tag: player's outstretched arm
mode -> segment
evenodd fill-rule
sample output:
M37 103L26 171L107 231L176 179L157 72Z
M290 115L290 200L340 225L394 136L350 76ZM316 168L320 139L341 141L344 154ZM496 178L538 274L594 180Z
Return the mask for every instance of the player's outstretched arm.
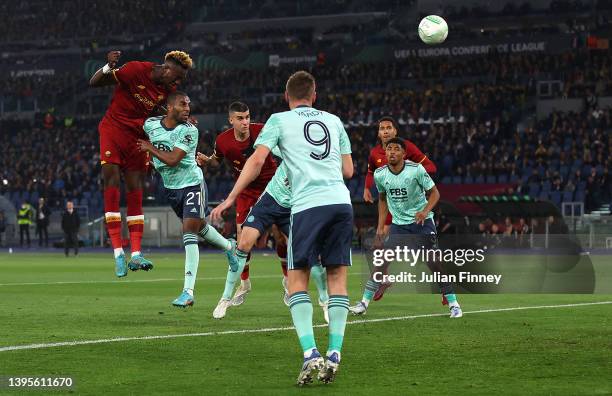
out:
M95 72L89 81L89 85L93 87L100 87L112 85L118 83L112 73L118 63L119 58L122 52L118 51L112 51L107 54L107 64Z
M240 193L252 182L258 177L264 164L266 159L270 153L270 149L266 146L260 144L246 162L232 190L226 199L212 211L210 216L212 221L217 221L221 219L223 211L231 207Z
M422 225L429 214L437 204L440 198L440 194L436 186L434 186L429 190L427 190L427 194L428 198L427 205L420 211L415 214L415 219L416 223Z
M151 142L140 139L137 142L137 146L140 151L144 152L148 152L170 167L174 167L179 164L181 160L186 156L186 152L176 147L174 147L172 151L163 151L156 148L151 144Z

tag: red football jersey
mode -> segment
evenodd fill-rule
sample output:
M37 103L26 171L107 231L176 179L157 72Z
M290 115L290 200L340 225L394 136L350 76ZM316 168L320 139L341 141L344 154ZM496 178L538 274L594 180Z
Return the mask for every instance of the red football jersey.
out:
M159 103L163 103L171 91L162 86L156 84L151 78L151 74L154 63L148 62L130 61L118 69L113 71L113 75L117 82L110 105L105 115L106 120L117 124L120 128L138 135L144 135L143 127L145 119L150 117L152 111Z
M368 162L368 170L366 178L366 188L371 188L373 184L373 174L375 170L387 164L386 152L380 143L371 150ZM437 171L435 164L424 155L418 148L418 147L408 140L404 140L406 153L404 158L416 163L420 163L430 175Z
M232 168L234 179L237 180L241 171L248 158L254 151L253 145L264 125L259 123L251 123L249 129L249 138L241 142L236 139L233 128L228 129L217 136L214 149L213 156L220 160L225 159ZM263 192L268 183L275 173L277 168L276 163L270 154L268 155L259 175L247 188Z

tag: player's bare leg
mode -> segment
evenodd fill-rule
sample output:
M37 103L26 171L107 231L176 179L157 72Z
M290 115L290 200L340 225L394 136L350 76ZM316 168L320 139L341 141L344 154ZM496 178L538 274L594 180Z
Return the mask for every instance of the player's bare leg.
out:
M141 249L141 244L144 227L144 218L142 206L143 190L143 184L145 173L141 171L132 170L128 170L124 172L126 188L127 220L130 240L131 254L131 259L127 267L132 271L141 270L148 271L153 268L152 262L144 258Z
M105 220L108 234L110 239L114 254L115 262L115 274L119 277L123 277L127 275L127 266L124 252L122 246L122 242L121 229L122 225L120 209L120 191L119 187L120 179L120 167L116 164L106 163L102 165L102 173L104 184L104 202Z
M281 266L283 274L282 284L284 291L283 296L283 300L285 305L289 306L289 295L287 285L288 285L287 272L287 241L286 236L282 234L282 233L276 225L272 225L271 232L273 237L275 241L276 251L281 263Z
M241 282L240 285L233 296L231 300L231 305L236 306L241 305L245 300L247 295L251 290L251 283L249 275L249 264L251 255L250 254L250 248L247 258L245 266L240 275ZM238 245L239 245L242 237L242 225L237 223L236 225ZM254 245L257 240L255 240Z

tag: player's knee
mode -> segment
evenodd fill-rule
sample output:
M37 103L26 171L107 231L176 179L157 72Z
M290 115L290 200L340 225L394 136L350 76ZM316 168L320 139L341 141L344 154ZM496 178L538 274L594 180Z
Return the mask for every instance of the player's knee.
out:
M244 236L241 236L238 243L238 249L244 252L250 252L254 244L255 243L251 241L247 239L249 238L244 238Z

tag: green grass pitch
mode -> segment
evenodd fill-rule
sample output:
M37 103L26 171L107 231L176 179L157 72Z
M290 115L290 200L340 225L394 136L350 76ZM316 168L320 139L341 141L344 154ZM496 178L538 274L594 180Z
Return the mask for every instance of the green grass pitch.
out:
M129 273L126 279L116 280L110 254L83 253L78 259L57 254L0 254L0 376L70 376L75 380L74 394L92 395L109 394L248 394L371 395L376 393L405 395L494 394L612 395L612 304L588 305L495 311L504 308L546 306L612 301L612 295L459 295L466 316L457 320L427 314L447 314L437 295L390 293L381 302L373 302L365 318L349 317L349 321L364 320L347 326L342 364L335 383L328 385L316 383L301 389L294 385L301 363L301 352L294 330L284 328L292 325L288 309L282 302L281 275L277 259L271 255L255 254L251 267L253 289L243 306L229 309L226 318L214 321L211 314L223 289L226 265L222 254L202 253L196 288L196 305L186 311L169 305L182 289L183 254L150 253L156 268L150 272ZM203 333L198 336L138 340L34 349L6 350L10 346L123 337L160 336ZM361 297L362 267L357 263L351 270L348 295L352 303ZM327 347L326 328L314 329L320 351ZM315 306L314 324L324 323L321 309ZM31 392L2 388L0 394L15 394ZM43 393L60 393L46 389Z

